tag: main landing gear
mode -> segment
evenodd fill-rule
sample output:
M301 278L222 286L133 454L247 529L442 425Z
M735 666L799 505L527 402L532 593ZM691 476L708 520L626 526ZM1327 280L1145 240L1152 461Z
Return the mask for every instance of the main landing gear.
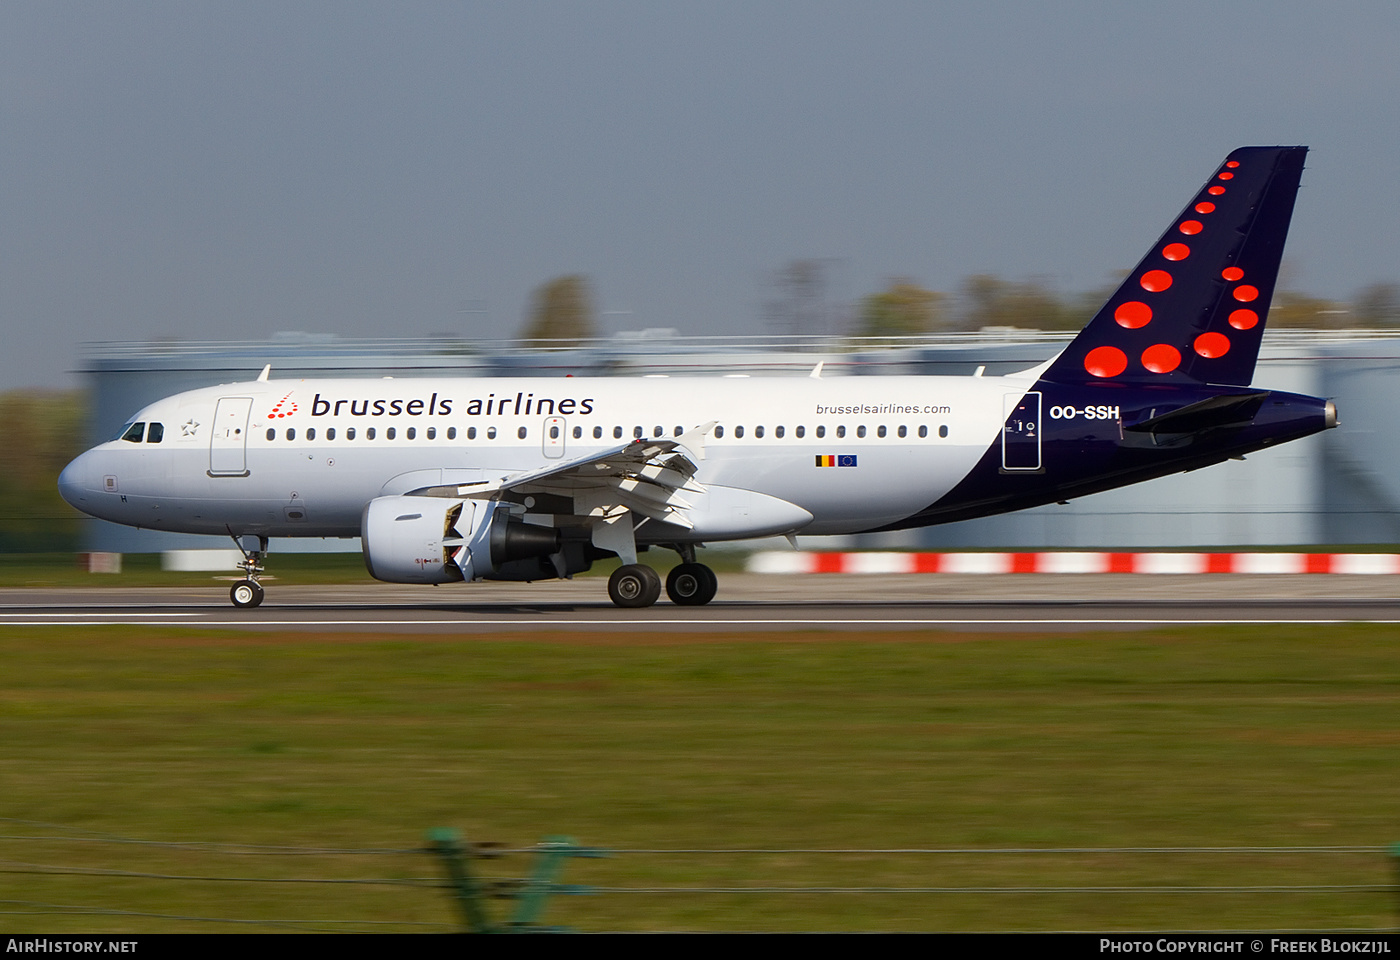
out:
M257 579L264 569L261 562L267 551L268 541L266 537L238 537L230 533L244 558L238 565L245 572L245 578L234 583L230 590L230 600L236 608L257 608L263 601L266 592Z
M669 599L677 605L696 606L709 603L716 596L718 584L716 574L707 566L695 561L694 545L676 546L683 562L671 570L665 581L665 590ZM651 606L659 599L662 587L661 576L650 566L638 563L623 565L612 573L608 586L609 596L618 607L639 608Z

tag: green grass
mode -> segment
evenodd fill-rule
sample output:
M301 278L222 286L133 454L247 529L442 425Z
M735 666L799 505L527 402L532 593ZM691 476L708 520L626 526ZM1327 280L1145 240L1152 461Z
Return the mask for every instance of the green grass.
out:
M1400 629L1357 627L1231 628L1038 638L938 634L594 635L386 638L108 628L0 630L0 816L61 826L0 822L0 834L34 836L97 831L123 837L309 846L415 848L428 827L457 826L471 839L519 845L556 833L602 848L797 848L1385 845L1400 840ZM555 899L546 919L588 930L1177 929L1395 926L1395 893L1381 893L797 895L606 894ZM1279 855L628 855L569 863L564 881L612 886L911 886L1387 884L1395 874L1382 853L1343 856ZM183 916L453 923L442 890L358 885L253 884L1 872L0 900L92 906ZM278 857L97 843L0 840L0 872L24 863L199 876L438 877L438 866L423 854ZM228 929L207 923L126 916L58 916L0 903L7 929L154 931ZM523 875L521 859L490 862L491 874Z

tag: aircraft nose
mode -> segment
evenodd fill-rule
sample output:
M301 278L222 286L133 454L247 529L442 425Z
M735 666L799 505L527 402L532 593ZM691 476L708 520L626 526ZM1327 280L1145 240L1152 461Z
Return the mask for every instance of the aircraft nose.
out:
M95 492L92 480L92 455L90 451L80 455L68 464L59 475L57 486L61 497L72 506L85 512L90 512L87 508L86 501Z

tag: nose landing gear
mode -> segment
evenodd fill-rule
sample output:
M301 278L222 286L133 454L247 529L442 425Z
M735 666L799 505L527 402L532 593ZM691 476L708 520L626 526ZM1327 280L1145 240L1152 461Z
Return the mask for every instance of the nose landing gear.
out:
M234 583L230 590L230 601L236 607L244 609L256 608L263 602L265 591L258 581L258 575L263 572L262 559L266 554L269 540L263 536L254 536L241 537L235 536L230 529L229 534L242 554L244 559L237 565L245 572L245 578Z
M235 583L230 589L230 598L233 605L240 608L254 608L260 605L264 598L265 591L257 581L252 579L244 579Z

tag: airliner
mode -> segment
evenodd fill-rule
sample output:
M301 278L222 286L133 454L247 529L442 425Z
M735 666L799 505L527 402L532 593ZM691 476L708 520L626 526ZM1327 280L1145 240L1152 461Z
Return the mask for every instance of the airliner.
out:
M1095 316L1060 354L1031 369L1004 376L823 377L820 363L808 377L275 380L266 367L256 380L182 392L137 411L116 437L81 454L62 471L58 488L66 501L91 516L140 528L232 536L245 558L229 596L236 607L258 607L265 595L260 579L270 537L359 537L368 571L380 581L423 584L568 578L606 557L622 560L607 585L613 603L639 609L659 600L664 581L638 556L656 547L679 556L663 586L676 605L705 605L717 594L716 576L696 555L706 543L762 537L891 531L967 519L1061 501L1212 464L1337 426L1333 402L1250 385L1307 150L1306 146L1237 148L1217 167Z

